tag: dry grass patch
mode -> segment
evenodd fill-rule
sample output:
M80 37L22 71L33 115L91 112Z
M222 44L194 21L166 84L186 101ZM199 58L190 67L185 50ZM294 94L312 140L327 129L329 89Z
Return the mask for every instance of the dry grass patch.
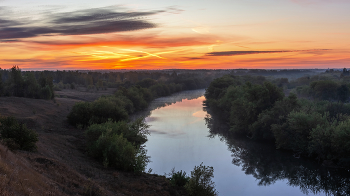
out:
M32 195L30 196L53 195L57 196L61 195L65 195L60 192L51 181L47 179L31 168L29 163L23 158L13 153L4 146L0 144L0 195Z

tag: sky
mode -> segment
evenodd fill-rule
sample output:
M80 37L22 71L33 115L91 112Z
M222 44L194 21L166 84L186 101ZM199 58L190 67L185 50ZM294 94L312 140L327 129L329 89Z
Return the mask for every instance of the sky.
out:
M140 0L62 0L48 3L43 0L0 0L0 68L8 69L16 65L25 70L102 69L258 69L340 68L350 67L350 0L198 0L179 0L175 1L153 0L144 1Z

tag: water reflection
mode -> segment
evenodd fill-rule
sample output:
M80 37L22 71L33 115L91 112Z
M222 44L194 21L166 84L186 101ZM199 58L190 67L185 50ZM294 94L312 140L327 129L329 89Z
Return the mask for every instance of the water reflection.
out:
M191 100L196 99L204 95L205 89L199 89L197 90L184 91L177 93L173 94L170 96L158 98L151 102L148 107L147 110L138 112L130 117L131 120L135 120L136 118L143 117L148 117L151 115L151 111L164 107L169 106L175 103L182 102L182 100ZM147 122L154 121L158 120L153 117L147 119Z
M232 164L241 167L245 174L254 176L257 180L259 186L268 186L274 184L278 181L282 180L286 181L289 186L299 187L304 194L318 194L322 193L328 195L350 195L350 174L349 170L345 169L327 168L315 162L301 158L298 159L293 157L290 153L278 150L275 150L274 146L264 143L258 143L245 138L235 138L227 134L227 125L219 120L217 116L212 114L205 117L206 124L209 129L209 137L219 136L221 141L225 142L232 153ZM208 109L204 108L205 112Z

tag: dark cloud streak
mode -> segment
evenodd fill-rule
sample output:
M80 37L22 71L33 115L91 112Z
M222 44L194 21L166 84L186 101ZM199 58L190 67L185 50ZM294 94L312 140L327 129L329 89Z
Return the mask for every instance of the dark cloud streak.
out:
M23 38L28 38L46 35L81 35L94 34L109 33L140 30L152 28L155 28L157 25L150 22L143 17L154 15L165 11L130 12L117 11L111 8L93 8L95 9L90 9L71 12L50 14L45 17L45 20L38 21L34 20L24 19L20 21L7 17L6 19L0 11L0 40L5 40Z
M134 12L117 12L109 9L103 8L97 8L93 9L83 10L82 11L59 14L55 15L56 19L53 20L53 22L58 23L76 23L96 21L113 20L123 20L127 19L129 20L136 19L140 19L141 17L150 16L159 13L163 12L165 11Z
M228 51L216 52L206 53L206 56L232 56L243 55L256 54L273 53L279 53L296 52L303 52L320 51L326 51L330 49L315 49L313 50L290 50L272 51Z

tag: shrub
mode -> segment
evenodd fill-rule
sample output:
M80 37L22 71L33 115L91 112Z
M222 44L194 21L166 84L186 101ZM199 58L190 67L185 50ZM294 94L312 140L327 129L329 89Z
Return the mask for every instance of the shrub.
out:
M171 174L170 181L172 185L177 186L184 186L189 182L190 178L187 176L185 170L183 173L182 170L177 172L175 172L175 168L173 168L171 172Z
M26 150L31 151L36 149L36 143L38 140L38 135L32 130L27 128L25 124L22 124L18 122L15 118L11 117L0 117L0 138L4 144L8 146L10 149L17 150L15 149Z
M186 189L190 196L214 196L218 195L218 192L216 191L214 182L210 179L214 177L213 173L214 171L213 167L205 166L201 162L200 166L195 166L194 170L192 171L191 172L191 176L188 183L185 186Z
M85 102L77 102L72 108L70 112L67 117L69 123L76 126L78 125L87 126L90 120L92 114L91 107L91 103Z
M115 122L110 119L106 122L101 124L94 124L88 127L87 131L86 132L86 137L88 146L92 144L94 142L103 134L109 133L112 134L119 134L117 135L123 134L124 138L126 138L129 142L133 143L138 146L146 142L147 140L148 130L147 130L149 126L145 123L144 122L142 118L140 118L129 124L125 121L121 121Z
M104 163L104 167L112 167L128 171L133 171L137 173L144 171L149 161L149 157L145 155L147 151L141 145L147 141L147 137L148 131L147 132L148 125L144 123L142 119L139 119L134 122L129 124L124 121L114 122L110 120L102 124L94 124L89 127L86 132L87 146L87 150L89 155Z
M84 127L93 124L99 123L103 123L108 121L109 118L115 121L124 120L128 119L128 113L127 109L128 109L130 103L123 99L119 97L109 96L111 97L102 97L95 101L91 103L85 102L80 102L75 104L70 112L67 117L69 123L75 126L80 125Z
M98 123L102 123L107 122L109 118L115 120L115 121L124 120L128 119L128 114L126 110L124 108L124 103L120 100L114 97L102 97L92 103L91 106L91 116L89 120L88 124Z
M135 159L137 154L136 149L131 143L127 141L127 139L123 137L123 135L112 134L106 133L108 134L102 134L94 144L92 148L90 148L89 154L101 161L103 161L103 165L106 167L108 166L127 171L133 170Z

